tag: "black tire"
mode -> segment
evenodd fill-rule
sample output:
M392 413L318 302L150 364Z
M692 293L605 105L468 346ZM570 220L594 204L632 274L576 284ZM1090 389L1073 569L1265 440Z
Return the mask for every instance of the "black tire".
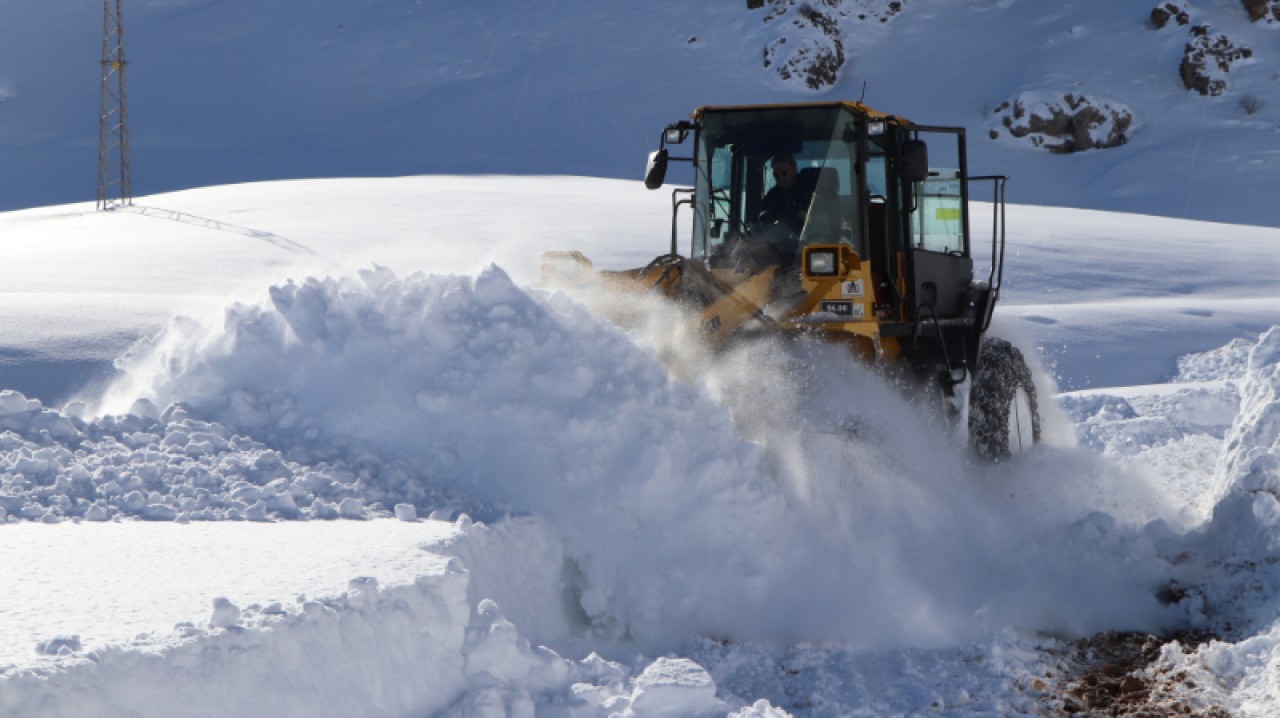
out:
M994 338L988 338L983 341L970 391L968 424L970 443L979 455L992 460L1000 460L1029 449L1040 440L1041 429L1036 392L1030 371L1020 350L1005 340Z

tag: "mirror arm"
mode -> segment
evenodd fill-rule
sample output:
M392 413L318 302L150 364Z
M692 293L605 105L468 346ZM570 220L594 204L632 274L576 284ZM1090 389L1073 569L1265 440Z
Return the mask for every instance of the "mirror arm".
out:
M660 144L658 150L650 154L646 169L644 182L647 188L652 190L661 187L665 180L666 170L668 163L673 160L696 164L694 157L671 157L667 148L667 144L681 144L687 139L690 132L698 129L694 123L687 121L680 121L669 125L665 128L660 136Z

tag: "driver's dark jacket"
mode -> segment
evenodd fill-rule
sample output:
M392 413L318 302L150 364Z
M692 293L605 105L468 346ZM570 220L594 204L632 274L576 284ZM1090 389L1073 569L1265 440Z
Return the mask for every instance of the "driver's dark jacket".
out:
M761 200L759 220L766 224L783 223L793 232L798 234L802 230L804 221L804 213L808 211L812 195L814 190L799 180L790 191L783 190L781 186L775 186L767 192Z

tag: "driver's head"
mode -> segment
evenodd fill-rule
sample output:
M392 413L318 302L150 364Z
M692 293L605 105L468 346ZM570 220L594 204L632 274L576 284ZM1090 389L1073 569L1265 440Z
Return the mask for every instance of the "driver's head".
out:
M797 180L797 165L793 156L789 154L780 154L773 157L771 164L772 171L777 185L785 191L789 191L795 187Z

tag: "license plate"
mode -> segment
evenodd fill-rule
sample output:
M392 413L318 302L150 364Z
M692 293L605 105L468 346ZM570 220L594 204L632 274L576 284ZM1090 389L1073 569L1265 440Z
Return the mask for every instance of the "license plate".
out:
M820 302L820 311L833 314L843 318L862 318L864 313L863 304L844 300L828 300Z

